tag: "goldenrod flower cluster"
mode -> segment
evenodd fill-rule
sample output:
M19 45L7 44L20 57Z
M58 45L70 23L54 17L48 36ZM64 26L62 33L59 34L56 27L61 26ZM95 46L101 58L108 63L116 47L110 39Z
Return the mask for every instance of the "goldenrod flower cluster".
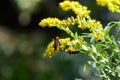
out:
M96 0L98 4L99 5L103 6L107 6L110 11L115 12L120 12L120 0Z
M70 17L69 17L66 19L62 20L62 24L64 27L68 27L68 26L72 25L72 26L76 24L76 19L72 16Z
M82 23L84 25L78 25L79 28L85 29L89 29L90 33L91 31L96 41L100 40L101 39L103 34L102 35L103 31L103 28L100 22L96 20L92 19L89 20L86 21L86 23L84 19L84 24Z
M82 16L80 17L86 16L90 14L90 10L89 9L88 11L86 6L82 6L78 1L64 1L59 4L61 8L65 11L67 11L71 10L77 15Z
M59 43L58 44L60 45L55 46L55 41L54 40L49 43L46 50L45 49L44 56L47 57L51 58L52 56L52 54L53 56L55 52L59 52L60 50L64 50L65 46L66 48L67 43L71 42L70 41L70 38L62 38L64 39L59 39ZM54 48L57 47L57 49Z
M65 38L63 39L59 39L60 44L59 47L61 50L65 50L64 49L69 42L70 42L70 38Z
M72 17L68 17L66 20L62 20L63 27L64 26L68 26L72 25L73 26L77 24L78 26L77 27L83 30L87 29L91 32L92 32L94 36L96 41L100 40L102 36L102 34L103 28L101 23L99 23L101 22L93 19L90 19L86 17L81 18L80 16L75 17L77 18Z
M94 35L91 36L95 38L94 39L97 41L101 39L103 34L103 28L100 22L96 20L90 18L89 13L90 13L89 9L88 11L86 6L83 6L76 1L64 1L60 3L60 7L64 10L66 11L71 10L76 14L76 17L70 16L72 17L68 17L67 19L60 20L57 18L49 18L51 17L41 20L42 21L38 24L42 27L48 26L51 27L56 27L65 31L68 33L70 32L71 35L71 33L73 34L72 37L76 34L72 33L72 31L70 31L69 26L76 26L80 29L84 30L87 29ZM77 49L76 47L80 48L84 43L85 42L83 38L78 39L74 39L70 41L70 38L66 38L64 39L59 39L59 42L58 40L56 45L55 40L54 40L51 42L50 43L47 47L46 52L45 50L44 56L48 57L52 57L52 55L56 52L60 51L61 50L66 50L64 51L69 52L69 50L75 51L73 50ZM67 48L65 47L68 46Z
M48 26L51 27L59 26L61 23L61 21L57 18L49 18L51 17L48 18L41 20L42 21L38 24L42 27Z
M85 18L80 18L78 15L76 20L78 24L78 28L82 29L85 30L83 29L88 29L92 32L96 30L100 30L99 31L103 30L103 28L100 22L96 20L84 17Z
M54 41L51 41L47 47L47 48L44 53L44 56L47 57L51 58L55 51L54 45Z

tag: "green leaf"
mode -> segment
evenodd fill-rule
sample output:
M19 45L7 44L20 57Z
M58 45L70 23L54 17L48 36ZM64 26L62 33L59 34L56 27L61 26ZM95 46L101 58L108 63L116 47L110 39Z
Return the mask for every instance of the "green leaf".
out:
M87 65L85 63L83 67L84 72L86 72L87 68Z
M86 45L82 45L82 49L86 51L88 51L88 49Z
M109 23L108 22L107 26L105 26L104 30L104 34L107 35L114 26L115 24L114 23L116 22L113 21Z
M94 45L90 45L92 46L92 51L95 53L97 53L96 47Z
M78 38L78 34L79 33L75 32L75 38Z
M91 36L90 43L94 44L95 43L95 39L96 38L92 37Z

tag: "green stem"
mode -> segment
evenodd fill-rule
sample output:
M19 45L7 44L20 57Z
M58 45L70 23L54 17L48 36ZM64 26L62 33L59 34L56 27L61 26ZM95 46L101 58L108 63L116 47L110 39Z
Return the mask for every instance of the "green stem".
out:
M102 70L103 75L104 75L107 80L111 80L110 79L104 71Z
M67 27L66 28L62 28L62 30L63 30L67 33L73 38L75 38L75 36L73 32Z

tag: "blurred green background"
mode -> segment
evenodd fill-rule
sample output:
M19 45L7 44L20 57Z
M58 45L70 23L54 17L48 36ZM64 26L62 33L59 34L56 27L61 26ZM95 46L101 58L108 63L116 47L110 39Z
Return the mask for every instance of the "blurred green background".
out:
M59 2L63 1L61 0L0 0L0 80L78 80L79 78L85 80L100 80L100 78L93 73L95 72L89 65L86 72L83 71L83 69L84 63L91 59L87 56L82 54L77 54L73 55L65 54L64 52L60 52L59 54L54 55L52 59L45 58L43 57L43 53L46 48L48 43L54 38L57 36L62 37L67 37L68 35L64 32L56 28L51 28L45 27L47 28L42 28L37 24L39 23L41 19L48 17L57 17L61 19L66 19L69 15L74 15L71 11L67 12L62 11L59 7ZM102 8L96 4L95 0L79 0L81 4L88 6L91 11L91 17L93 18L101 21L103 25L105 25L109 22L113 20L120 20L120 15L117 13L112 13L108 11L106 7Z

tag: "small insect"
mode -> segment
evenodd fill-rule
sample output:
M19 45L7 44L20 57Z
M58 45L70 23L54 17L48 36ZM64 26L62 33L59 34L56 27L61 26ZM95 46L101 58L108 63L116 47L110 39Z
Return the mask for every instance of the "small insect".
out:
M54 49L57 50L58 49L60 44L59 39L59 37L55 37L57 38L53 39L54 43Z
M55 37L57 38L53 39L54 43L54 48L55 50L59 50L59 46L61 45L59 39L59 37ZM80 52L77 50L67 50L67 53L72 54L78 54Z

